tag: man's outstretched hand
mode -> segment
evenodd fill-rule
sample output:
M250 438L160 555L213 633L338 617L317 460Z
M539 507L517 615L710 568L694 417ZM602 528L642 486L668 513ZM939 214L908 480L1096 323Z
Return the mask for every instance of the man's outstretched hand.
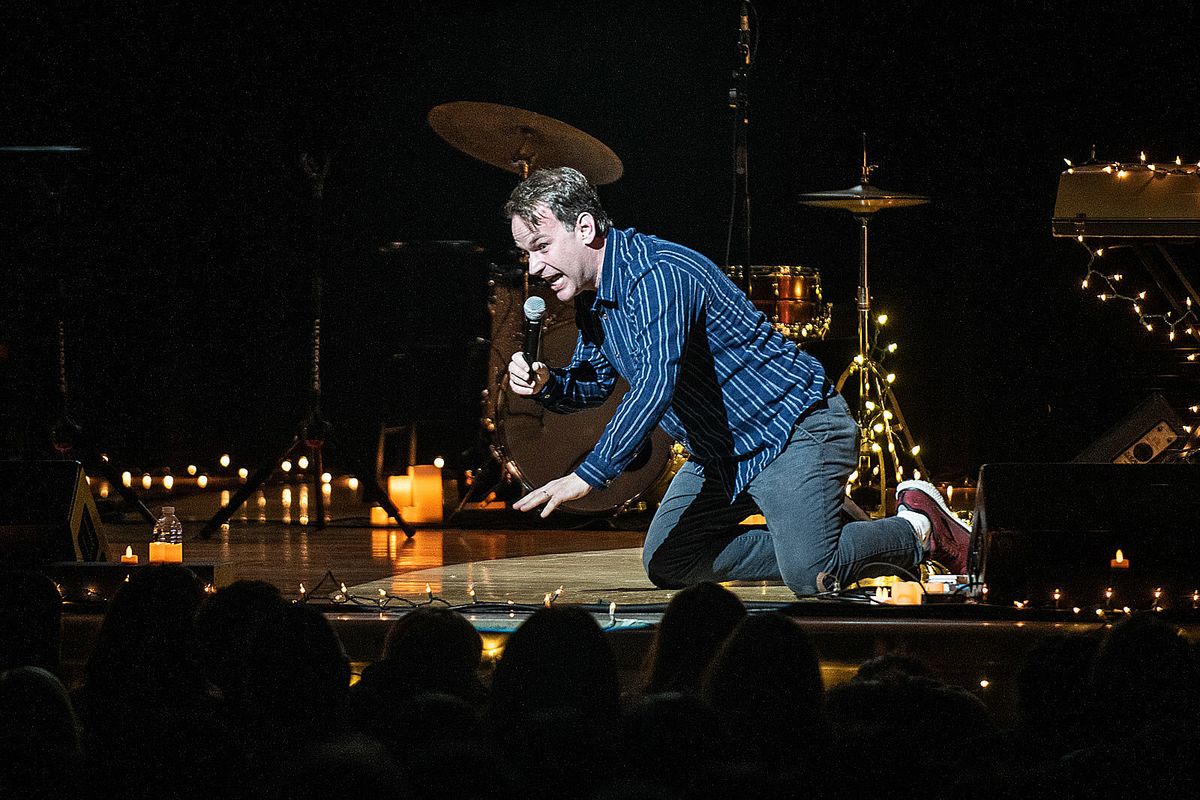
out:
M528 493L513 505L514 509L522 512L532 510L544 504L540 517L545 518L562 503L582 498L590 492L592 487L575 473L571 473L563 477L549 482L543 486Z

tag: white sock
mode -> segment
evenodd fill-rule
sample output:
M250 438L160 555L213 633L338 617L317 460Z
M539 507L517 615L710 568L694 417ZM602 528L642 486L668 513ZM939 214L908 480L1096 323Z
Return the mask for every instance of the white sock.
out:
M897 511L897 516L902 518L909 522L914 529L914 533L923 549L928 550L931 531L931 523L927 516L919 512L914 511L903 505L900 505Z

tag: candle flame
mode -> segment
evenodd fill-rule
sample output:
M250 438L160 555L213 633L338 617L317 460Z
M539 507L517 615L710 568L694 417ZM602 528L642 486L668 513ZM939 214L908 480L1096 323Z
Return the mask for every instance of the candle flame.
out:
M1125 561L1123 552L1121 549L1117 549L1115 555L1115 561L1120 562Z

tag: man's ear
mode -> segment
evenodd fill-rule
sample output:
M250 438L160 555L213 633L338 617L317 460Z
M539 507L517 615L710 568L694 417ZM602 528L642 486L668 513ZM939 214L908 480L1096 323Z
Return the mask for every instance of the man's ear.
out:
M583 244L590 245L594 242L597 234L595 220L592 214L588 212L583 212L579 216L576 222L575 231Z

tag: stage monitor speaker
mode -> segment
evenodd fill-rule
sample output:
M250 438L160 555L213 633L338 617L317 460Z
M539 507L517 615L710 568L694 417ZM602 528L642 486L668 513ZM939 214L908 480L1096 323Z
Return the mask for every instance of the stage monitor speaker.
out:
M1053 592L1061 590L1061 606L1151 608L1155 589L1162 588L1162 605L1191 604L1191 594L1200 588L1200 464L1094 464L1062 463L1054 464L987 464L980 469L971 547L971 570L988 588L988 603L1028 602L1035 606L1054 605ZM1113 564L1120 549L1125 563ZM1106 589L1113 588L1113 597L1105 598Z
M30 462L26 461L0 462L0 567L25 568L61 561L108 561L107 540L81 464L73 461Z
M1125 418L1073 459L1078 463L1105 463L1138 464L1165 460L1174 450L1173 445L1184 440L1186 433L1179 417L1162 396L1156 393L1151 395Z

